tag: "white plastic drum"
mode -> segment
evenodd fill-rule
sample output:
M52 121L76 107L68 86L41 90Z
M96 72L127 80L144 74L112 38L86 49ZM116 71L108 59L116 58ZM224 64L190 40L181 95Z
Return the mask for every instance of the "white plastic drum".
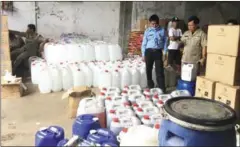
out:
M127 68L124 68L121 73L121 87L123 90L125 86L127 86L131 85L131 81L132 83L131 78L131 74L128 70Z
M41 93L50 93L52 88L52 83L51 76L50 76L48 68L45 68L41 70L39 76L40 74L39 78L42 80L39 80L39 84L38 85L40 92Z
M131 84L135 85L139 85L140 83L141 78L140 80L141 76L141 75L137 68L133 68L131 71L132 76L132 80Z
M147 79L146 72L145 68L141 68L140 72L141 76L140 84L141 88L146 88L147 86Z
M121 88L121 75L119 71L120 70L115 69L117 70L112 71L112 84L111 85L118 88Z
M96 98L85 98L80 101L79 106L77 112L77 116L84 114L90 114L94 115L99 118L99 119L101 126L101 127L105 128L106 126L106 117L105 110L103 106Z
M84 72L80 69L79 68L75 70L75 72L74 70L72 74L73 76L73 86L75 87L80 86L84 86L85 84L85 77Z
M110 60L108 46L106 43L99 43L95 45L95 50L96 60L101 61L109 61Z
M58 68L57 66L51 66L50 65L49 70L51 76L52 84L52 91L55 92L61 91L63 87L62 81L62 77L61 72Z
M85 81L84 81L86 86L87 86L91 87L93 84L93 73L91 69L86 65L81 68L82 69L84 73Z
M111 44L109 45L108 45L110 60L111 61L112 61L122 60L123 56L122 58L122 50L120 46L116 44L117 45Z
M100 75L99 80L99 87L111 87L112 77L111 72L108 70L103 70L101 71L99 77Z
M84 53L83 58L83 60L87 62L96 60L95 54L95 50L93 45L87 44L82 44L81 47L82 48Z
M145 96L141 94L134 94L129 96L129 101L133 102L144 101L145 100Z
M159 146L158 137L158 132L154 129L150 127L143 125L140 125L136 126L128 128L128 130L120 139L120 146Z
M73 87L73 81L72 74L69 68L67 67L63 67L61 68L62 78L63 90L67 90Z
M31 79L33 84L38 84L39 82L40 71L47 66L46 65L46 64L40 61L34 61L31 65Z

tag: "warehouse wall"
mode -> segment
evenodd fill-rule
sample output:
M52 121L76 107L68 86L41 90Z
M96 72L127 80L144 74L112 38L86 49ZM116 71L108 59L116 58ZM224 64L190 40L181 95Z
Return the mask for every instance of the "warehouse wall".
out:
M187 20L188 16L195 15L199 16L200 20L201 20L200 25L219 23L224 23L230 18L235 18L239 20L240 20L240 2L161 2L157 1L159 2L134 2L133 4L132 17L132 28L138 19L148 18L151 14L155 14L159 15L160 18L172 18L173 16L177 16L182 19Z
M75 32L84 34L89 36L94 39L98 39L116 43L119 41L119 29L120 7L120 2L36 2L39 9L35 11L35 2L14 2L14 7L16 8L16 12L12 12L8 13L9 17L9 28L22 31L26 29L26 25L30 23L36 23L37 25L38 32L45 36L53 38L59 37L61 33L68 33ZM37 21L34 19L37 13Z
M26 30L26 26L30 23L36 24L35 23L35 2L14 2L14 7L16 11L14 12L3 12L9 16L8 19L9 23L8 21L9 29L24 31Z
M38 31L42 34L46 36L53 37L60 36L61 33L66 32L64 33L74 32L81 33L90 36L90 37L107 41L117 43L119 38L119 28L120 6L120 2L38 2L39 10L39 14L37 19Z
M36 2L40 10L36 10L37 14L37 19L35 19L35 2L13 2L17 12L9 13L9 25L10 29L14 29L22 31L26 30L26 25L30 23L36 23L39 32L45 36L56 38L63 32L76 32L85 34L93 38L100 39L111 42L118 43L125 48L127 44L129 30L135 25L138 19L147 18L154 13L158 14L160 18L170 18L174 16L177 16L185 20L191 15L198 15L201 20L201 25L211 23L223 23L230 18L236 18L240 21L240 2L159 2Z

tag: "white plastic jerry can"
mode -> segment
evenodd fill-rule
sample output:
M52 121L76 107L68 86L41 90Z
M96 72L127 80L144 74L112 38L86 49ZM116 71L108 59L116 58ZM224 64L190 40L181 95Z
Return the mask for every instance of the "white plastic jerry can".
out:
M191 64L183 63L182 66L181 75L181 79L185 81L194 81L196 79L197 75L197 69L198 67L197 66L199 65L195 64Z

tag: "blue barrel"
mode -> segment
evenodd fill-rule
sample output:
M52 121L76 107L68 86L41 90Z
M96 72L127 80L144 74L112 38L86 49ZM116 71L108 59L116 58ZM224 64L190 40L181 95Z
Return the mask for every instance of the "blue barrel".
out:
M81 115L76 118L73 124L72 129L72 134L75 135L80 136L80 138L86 139L86 138L88 135L90 130L93 130L101 128L99 121L99 120L96 116L88 114L83 114L85 115Z
M57 147L63 147L69 140L68 139L64 139L60 141L57 145Z
M40 129L35 135L35 146L57 146L58 142L62 140L63 138L64 140L64 129L62 127L56 126L49 126L51 127Z
M114 144L118 144L117 138L116 137L113 132L108 129L104 128L101 128L97 130L92 130L89 135L88 134L87 140L95 144L99 144L101 145L105 143L110 143L110 142Z
M180 79L179 78L177 86L177 90L188 90L191 94L193 97L195 95L195 91L196 81L190 81L192 82L186 81L184 81Z
M235 130L236 114L233 109L222 103L207 99L201 98L192 98L178 97L176 98L167 100L164 106L164 108L169 117L168 116L169 120L163 120L159 131L159 146L230 146L236 146L236 134Z

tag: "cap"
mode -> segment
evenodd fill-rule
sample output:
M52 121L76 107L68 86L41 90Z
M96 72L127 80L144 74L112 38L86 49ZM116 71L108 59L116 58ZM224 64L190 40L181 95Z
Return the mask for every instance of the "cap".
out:
M115 110L111 109L109 112L111 113L115 113Z
M137 111L141 111L142 112L143 111L142 108L137 108Z
M171 21L173 22L173 21L177 22L175 21L179 21L179 18L177 17L173 17Z
M119 120L120 119L116 118L111 119L114 121L112 122L119 122Z
M146 119L150 119L149 115L144 115L143 118Z
M126 133L128 130L128 128L124 128L123 127L122 132Z

